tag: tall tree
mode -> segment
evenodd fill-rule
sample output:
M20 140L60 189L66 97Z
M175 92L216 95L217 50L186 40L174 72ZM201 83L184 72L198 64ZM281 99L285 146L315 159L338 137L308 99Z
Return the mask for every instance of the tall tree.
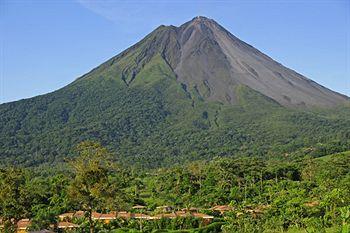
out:
M80 143L77 147L77 151L79 155L75 160L71 161L71 164L74 170L75 176L70 185L68 191L70 197L73 202L77 203L81 210L86 211L90 227L90 233L94 233L95 229L95 225L92 214L93 212L104 208L107 204L112 202L111 199L115 198L116 193L116 189L115 185L112 185L109 177L112 173L114 169L114 165L111 161L110 153L98 143L88 141Z
M30 208L30 198L27 199L26 184L26 175L24 170L16 168L7 168L9 169L0 170L0 216L2 216L6 231L9 232L16 232L17 227L17 223L19 220L28 216Z

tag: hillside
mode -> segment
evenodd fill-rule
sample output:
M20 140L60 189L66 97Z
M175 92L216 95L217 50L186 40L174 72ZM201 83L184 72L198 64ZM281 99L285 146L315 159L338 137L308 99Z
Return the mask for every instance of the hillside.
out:
M1 165L16 164L31 166L42 164L58 164L68 157L74 156L73 151L76 144L84 140L97 140L117 155L116 159L132 164L148 167L156 167L200 159L210 159L216 156L279 156L291 154L298 157L298 151L310 150L316 156L350 149L349 135L350 123L350 110L348 97L329 90L283 66L232 35L214 21L203 17L197 17L179 27L169 26L161 26L147 36L141 41L60 90L41 96L0 105L0 153Z

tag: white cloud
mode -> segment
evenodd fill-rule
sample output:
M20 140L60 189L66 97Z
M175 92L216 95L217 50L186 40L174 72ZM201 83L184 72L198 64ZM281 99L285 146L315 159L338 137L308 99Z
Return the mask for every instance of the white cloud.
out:
M155 14L160 13L166 9L165 1L138 1L116 0L75 0L79 3L84 7L97 14L113 22L118 24L127 22L129 23L141 23L147 20L151 20L144 17L152 15L148 11L151 9Z

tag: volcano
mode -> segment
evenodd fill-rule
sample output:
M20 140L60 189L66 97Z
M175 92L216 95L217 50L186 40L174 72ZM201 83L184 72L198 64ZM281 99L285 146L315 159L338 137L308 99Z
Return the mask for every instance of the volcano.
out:
M108 64L121 69L121 77L127 85L131 85L135 78L143 78L138 75L143 67L158 55L167 64L174 74L178 83L188 90L193 89L204 99L210 101L218 101L224 103L237 103L237 95L234 88L240 85L244 85L268 97L285 106L316 106L329 107L346 101L348 97L332 91L299 74L292 70L285 67L253 47L237 38L213 20L200 16L178 27L170 26L161 26L154 31L139 43L111 60ZM125 65L124 60L133 57L133 62Z
M285 146L284 150L291 150L287 145L296 139L304 142L297 144L301 147L327 140L334 135L340 135L350 124L346 117L349 103L348 97L328 89L275 61L252 46L240 40L213 20L200 16L180 26L160 26L139 42L61 89L41 96L0 105L0 157L4 163L24 164L30 166L44 163L55 164L74 153L74 145L83 140L95 140L100 142L111 150L121 155L117 158L130 162L138 161L153 167L180 161L203 159L209 159L216 155L224 156L275 153L277 147ZM323 109L322 115L312 109ZM320 138L313 138L316 133Z

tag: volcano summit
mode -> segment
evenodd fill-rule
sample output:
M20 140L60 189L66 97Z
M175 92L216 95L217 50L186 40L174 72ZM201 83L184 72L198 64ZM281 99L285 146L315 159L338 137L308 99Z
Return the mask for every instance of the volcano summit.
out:
M167 64L176 77L177 82L182 85L188 90L195 90L203 99L217 101L225 103L237 103L237 96L235 89L238 85L244 85L268 97L285 106L333 106L347 100L348 98L332 91L283 66L258 50L237 38L213 20L199 16L179 27L169 26L160 26L139 43L120 55L112 59L110 64L121 69L121 76L127 85L131 85L135 78L143 78L138 75L143 67L158 55ZM119 64L130 56L134 56L133 62L124 66Z

